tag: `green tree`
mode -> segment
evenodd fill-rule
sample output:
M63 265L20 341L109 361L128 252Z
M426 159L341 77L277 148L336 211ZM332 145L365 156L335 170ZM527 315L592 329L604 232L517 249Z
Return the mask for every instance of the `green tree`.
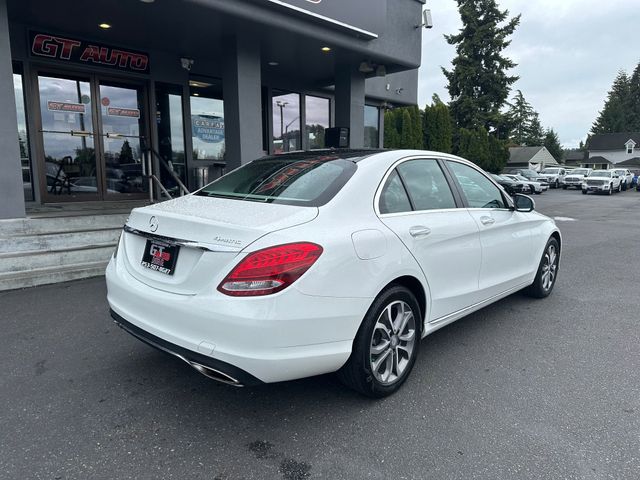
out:
M401 115L399 143L398 148L409 149L413 147L413 127L412 122L411 115L408 109L402 109L400 113Z
M490 171L492 167L489 150L489 136L486 130L481 127L473 130L461 128L459 132L459 138L457 152L458 155L475 163L482 168Z
M424 114L424 148L430 150L448 153L452 153L453 134L453 130L449 108L435 95L432 104L425 107Z
M544 141L544 145L552 156L554 157L556 161L560 163L563 159L564 155L562 147L557 133L552 129L547 129L545 134Z
M510 155L506 140L505 142L492 135L488 135L488 145L489 155L487 164L485 168L486 170L496 174L501 172L506 165Z
M624 70L619 71L607 96L603 109L593 124L591 130L591 134L616 133L629 131L629 114L628 110L631 87L631 83L630 79Z
M527 127L525 136L524 140L524 144L528 146L543 146L545 138L545 133L543 128L539 119L539 115L536 111L531 115L531 119Z
M516 96L515 95L508 111L506 117L511 133L511 141L515 144L519 146L525 145L531 122L535 112L532 106L525 98L521 90L517 90Z
M385 110L384 127L384 144L385 148L398 148L399 140L399 135L396 124L396 118L397 114L395 110Z
M423 132L423 117L420 110L417 106L413 106L408 108L409 113L411 118L411 124L410 128L411 142L408 148L417 149L424 149Z
M502 54L510 43L509 37L513 34L520 21L520 15L508 20L509 10L500 10L495 0L457 0L463 26L458 34L445 36L448 43L456 47L456 56L453 61L451 70L442 69L448 81L448 90L452 100L450 107L455 126L470 131L481 127L490 132L503 132L504 119L501 110L509 95L510 87L519 77L507 74L517 64Z
M640 131L640 62L636 67L629 81L629 89L628 98L626 104L628 126L628 131L632 131L636 132Z

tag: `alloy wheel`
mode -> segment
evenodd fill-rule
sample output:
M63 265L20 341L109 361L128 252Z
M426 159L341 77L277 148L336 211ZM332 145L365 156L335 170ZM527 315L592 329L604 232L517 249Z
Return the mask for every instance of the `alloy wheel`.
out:
M548 292L552 287L554 283L556 276L558 264L558 257L555 245L549 245L545 253L543 261L541 282L542 280L542 288Z
M370 362L371 372L378 382L384 385L391 385L400 379L410 363L414 351L416 340L416 321L414 313L408 304L403 301L395 301L386 306L378 318L373 331L370 344Z

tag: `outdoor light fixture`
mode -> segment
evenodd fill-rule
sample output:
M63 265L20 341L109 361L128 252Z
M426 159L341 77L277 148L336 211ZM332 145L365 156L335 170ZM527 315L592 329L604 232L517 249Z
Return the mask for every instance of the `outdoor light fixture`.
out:
M326 53L331 51L331 48L327 46L325 46L321 48L322 51Z
M420 25L416 25L415 29L423 27L429 29L433 28L433 22L432 17L431 10L427 9L422 12L423 17L423 21Z
M189 82L189 86L193 87L202 88L207 88L213 85L210 83L203 82L194 80L190 80Z
M370 73L374 71L374 69L372 65L368 62L364 61L360 64L359 68L359 72L364 73Z
M107 23L103 23L99 24L99 26L101 29L110 29L111 27L111 25Z
M183 58L180 58L180 60L182 68L188 71L190 71L194 63L194 60L189 58Z

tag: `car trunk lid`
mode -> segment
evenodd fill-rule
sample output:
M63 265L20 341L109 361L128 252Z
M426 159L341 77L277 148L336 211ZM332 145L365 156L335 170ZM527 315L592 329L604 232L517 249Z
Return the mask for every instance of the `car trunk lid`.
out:
M304 207L188 195L158 204L133 210L125 227L122 249L125 256L126 267L132 276L151 287L173 293L193 295L204 289L216 287L211 283L218 277L227 273L237 262L238 253L266 234L312 221L318 214L317 207ZM171 275L162 272L169 270L173 268Z

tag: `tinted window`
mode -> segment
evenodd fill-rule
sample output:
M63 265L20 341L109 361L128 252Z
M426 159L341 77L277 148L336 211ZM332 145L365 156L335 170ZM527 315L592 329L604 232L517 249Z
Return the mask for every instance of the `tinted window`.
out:
M381 194L379 208L381 214L407 212L412 210L406 191L395 169L388 178L387 182L384 187Z
M336 156L298 156L289 155L280 157L269 157L251 162L231 172L203 188L197 195L238 199L238 200L306 206L320 206L331 200L353 175L357 168L354 161Z
M419 211L424 210L455 208L456 206L452 193L444 175L436 160L412 160L401 164L398 169L413 203L414 209Z
M447 162L458 181L468 202L470 208L506 208L505 202L499 189L488 179L482 174L473 168L461 163L455 162Z

